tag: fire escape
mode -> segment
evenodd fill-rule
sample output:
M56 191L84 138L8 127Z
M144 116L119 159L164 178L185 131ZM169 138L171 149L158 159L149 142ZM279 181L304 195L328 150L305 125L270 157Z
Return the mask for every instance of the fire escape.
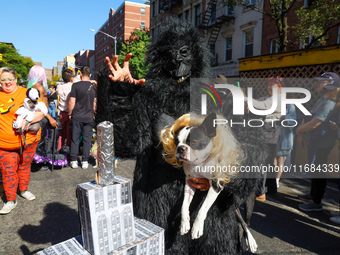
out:
M225 6L222 7L223 11L222 15L218 14L217 13L216 7L219 0L210 0L208 4L202 20L202 22L199 28L203 30L210 31L210 35L207 43L213 54L215 53L215 44L218 37L223 24L226 24L228 27L230 23L234 24L235 17L233 15L233 8L228 8L226 12L225 10ZM217 63L217 59L216 58L215 63Z

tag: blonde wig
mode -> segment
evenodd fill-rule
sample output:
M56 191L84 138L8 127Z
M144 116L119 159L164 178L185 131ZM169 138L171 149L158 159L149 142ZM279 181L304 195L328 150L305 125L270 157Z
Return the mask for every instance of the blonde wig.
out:
M244 158L244 153L240 145L234 136L228 124L217 124L216 129L216 136L212 138L213 147L208 159L214 159L216 166L221 166L220 171L214 171L214 178L224 183L228 183L231 177L237 174ZM160 140L163 145L163 157L167 162L175 167L182 167L182 162L176 159L176 148L175 139L179 132L183 127L196 126L201 125L205 117L195 115L195 114L190 113L184 115L179 118L169 127L164 128L161 132ZM221 116L217 115L217 119L225 119ZM233 169L233 171L225 171L225 169Z

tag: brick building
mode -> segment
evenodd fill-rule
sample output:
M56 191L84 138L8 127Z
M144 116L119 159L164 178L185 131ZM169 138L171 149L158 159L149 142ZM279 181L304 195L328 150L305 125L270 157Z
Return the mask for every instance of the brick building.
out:
M45 70L47 80L51 81L52 79L52 69L44 68Z
M81 67L86 66L90 67L92 76L94 77L95 70L94 63L91 62L92 55L93 57L95 53L95 51L91 50L80 50L79 52L75 54L75 59L76 71L80 69Z
M105 57L107 56L111 57L112 55L117 54L115 45L115 40L111 37L115 37L117 42L128 39L133 31L135 29L139 29L150 28L150 8L149 4L143 4L131 1L125 1L118 7L117 12L111 8L109 14L108 18L101 27L95 36L95 70L98 72L105 63Z
M252 10L247 6L254 5L261 10L263 2L254 0L246 0L246 6L230 6L224 0L150 0L151 12L151 37L154 38L158 35L158 27L163 21L165 17L170 15L175 16L182 20L190 21L200 30L215 57L212 69L213 77L221 74L228 76L239 76L239 58L261 55L262 23L262 14Z
M297 37L293 35L294 27L299 21L295 11L299 9L303 6L306 8L314 8L311 4L313 2L306 0L301 1L296 1L291 9L287 15L287 22L289 27L287 33L287 38L288 42L286 50L287 52L291 51L300 50L304 48L304 43L301 43ZM266 15L263 15L263 22L262 45L262 50L261 48L262 55L278 53L278 47L276 43L278 37L278 33L275 22L272 18ZM325 46L335 45L340 43L340 25L330 30L327 34L328 39ZM266 13L270 12L270 7L269 0L264 0L264 12ZM309 43L313 35L311 35L305 39L305 43ZM313 47L316 48L316 46Z

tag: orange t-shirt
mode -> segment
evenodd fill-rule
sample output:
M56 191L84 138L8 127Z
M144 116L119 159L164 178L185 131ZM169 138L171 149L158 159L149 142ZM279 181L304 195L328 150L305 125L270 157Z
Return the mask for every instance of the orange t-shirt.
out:
M17 117L15 113L18 109L18 108L22 106L25 98L26 98L26 93L27 89L22 87L18 86L17 90L11 94L6 94L2 89L0 92L0 148L7 150L17 149L24 145L23 141L21 138L20 134L13 129L13 121L15 121ZM26 133L25 137L27 144L31 144L40 140L41 131L40 128L38 134L34 134ZM41 99L37 100L41 102Z

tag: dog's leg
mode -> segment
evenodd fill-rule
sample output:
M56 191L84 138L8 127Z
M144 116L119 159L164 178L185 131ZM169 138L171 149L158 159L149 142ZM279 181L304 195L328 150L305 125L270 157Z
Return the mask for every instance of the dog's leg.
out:
M211 185L209 186L211 186L205 199L200 209L193 225L191 233L192 237L192 239L196 239L200 238L203 234L204 226L204 222L206 218L207 214L207 213L212 205L215 201L219 194L221 190L219 191L218 191L213 187L211 183L210 182Z
M254 193L250 195L247 199L244 204L245 217L245 221L248 227L250 226L250 221L254 207L256 195L255 196L255 191Z
M180 229L181 235L183 235L187 233L190 229L190 222L189 207L195 192L195 188L188 184L187 180L189 179L187 177L184 191L184 197L181 212L181 225Z
M254 238L248 228L242 217L242 216L238 207L236 207L235 210L236 217L242 228L244 230L241 241L241 246L243 250L243 251L247 251L248 249L253 253L255 253L258 247L256 242Z

